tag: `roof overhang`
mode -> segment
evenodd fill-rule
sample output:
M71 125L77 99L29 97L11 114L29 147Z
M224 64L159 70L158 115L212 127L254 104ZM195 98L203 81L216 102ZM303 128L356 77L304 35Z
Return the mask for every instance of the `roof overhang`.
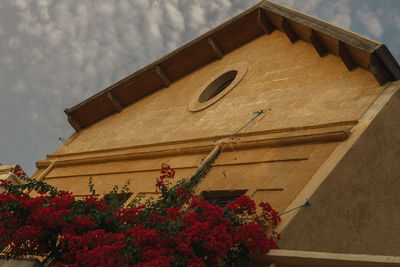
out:
M321 58L330 53L340 57L345 65L350 71L357 67L361 67L370 71L380 84L400 79L400 67L385 45L313 17L268 1L264 1L208 32L154 62L121 80L71 108L65 110L69 122L77 132L105 118L114 113L119 112L125 107L152 93L168 86L175 81L203 66L220 59L233 50L264 34L271 34L275 29L284 32L293 44L299 39L311 43Z

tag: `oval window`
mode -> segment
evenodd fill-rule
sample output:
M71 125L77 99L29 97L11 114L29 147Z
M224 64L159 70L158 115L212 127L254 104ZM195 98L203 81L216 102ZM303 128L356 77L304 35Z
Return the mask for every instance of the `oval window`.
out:
M223 74L216 79L207 86L200 95L198 99L199 103L203 103L213 98L223 91L226 88L230 85L235 78L237 74L237 70L232 70Z
M202 86L199 86L199 88L193 96L187 108L192 112L196 112L204 109L212 105L218 101L222 98L234 88L242 79L247 71L248 67L248 62L238 62L240 63L231 64L225 67L219 71L211 70L210 73L216 73L208 80L206 80Z

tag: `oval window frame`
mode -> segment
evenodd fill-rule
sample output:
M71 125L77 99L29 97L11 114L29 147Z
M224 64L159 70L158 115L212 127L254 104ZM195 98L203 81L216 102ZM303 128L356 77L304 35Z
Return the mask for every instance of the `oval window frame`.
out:
M195 112L200 111L212 105L218 101L222 98L234 88L242 79L247 72L249 64L245 62L235 64L231 64L218 71L200 87L200 89L196 91L189 104L188 107L191 112ZM213 97L203 102L199 101L200 97L212 84L217 82L218 79L226 74L232 71L237 71L236 75L232 82L220 92Z

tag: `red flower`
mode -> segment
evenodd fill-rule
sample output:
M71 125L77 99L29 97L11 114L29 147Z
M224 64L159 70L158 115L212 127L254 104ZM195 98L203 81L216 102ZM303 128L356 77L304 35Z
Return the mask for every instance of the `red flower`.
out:
M115 213L115 217L120 221L124 223L134 223L137 221L138 217L138 216L145 208L145 206L143 205L139 205L141 206L121 209L119 210Z
M226 210L192 194L193 189L189 183L183 183L173 188L168 181L174 178L175 172L169 165L163 164L157 183L158 188L163 190L159 201L154 201L151 205L118 209L109 205L102 199L95 197L87 197L84 201L75 199L70 192L60 191L54 196L43 195L33 198L26 194L17 194L6 192L0 194L0 246L9 248L10 256L31 255L46 255L51 252L56 255L55 266L157 266L184 265L193 267L222 265L247 259L248 253L263 254L272 248L277 248L275 240L279 239L279 235L271 229L280 219L277 212L267 203L260 203L262 213L257 216L255 203L247 196L241 196L227 206ZM19 188L6 181L1 181L5 188L12 189ZM177 206L176 199L178 203L186 203L183 207ZM13 192L23 192L20 190L9 190Z
M263 215L273 222L275 226L276 225L281 221L281 219L278 212L273 209L269 203L262 202L258 204L262 209Z
M139 246L155 244L159 241L158 234L156 230L148 230L143 228L145 227L141 224L138 225L125 231L125 234L134 238L135 245Z
M167 187L166 180L169 179L173 179L175 175L175 170L174 170L167 164L163 163L162 166L161 171L161 175L157 178L156 187L158 189L166 189Z
M256 205L254 201L249 197L245 195L243 195L239 197L234 201L228 204L226 208L229 210L240 214L241 213L246 213L250 215L251 215L255 214L256 210Z
M174 208L167 208L166 214L167 213L168 215L168 219L173 220L177 217L183 214L182 213L180 210L180 207L176 207Z
M194 258L189 259L186 263L188 267L205 267L206 265L202 259L198 257L194 257Z

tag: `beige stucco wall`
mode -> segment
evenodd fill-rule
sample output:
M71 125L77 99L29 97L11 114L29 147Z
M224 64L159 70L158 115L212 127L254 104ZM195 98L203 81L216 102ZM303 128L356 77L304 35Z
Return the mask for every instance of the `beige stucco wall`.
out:
M310 198L312 206L301 210L297 213L283 231L280 247L284 249L344 253L382 255L400 256L400 193L400 166L399 162L400 154L400 82L388 87L389 91L383 98L388 97L390 91L395 92L387 103L385 98L372 108L371 112L360 120L360 126L366 125L367 127L343 157L337 160L332 170L314 192ZM378 113L375 118L374 112Z
M231 134L251 118L252 112L265 108L272 109L263 120L251 126L247 131L259 131L318 124L357 119L381 90L372 74L359 67L350 73L339 58L331 54L321 59L311 45L302 41L292 44L282 32L276 31L270 35L265 35L225 56L222 60L210 64L176 82L169 87L153 94L124 109L121 113L115 114L84 130L66 147L62 147L55 153L67 153L156 143ZM192 97L199 88L213 77L214 72L239 62L247 62L249 66L248 72L237 86L220 101L205 110L195 113L190 112L187 107Z
M372 74L360 67L349 73L340 58L330 54L321 59L311 45L302 41L292 44L283 32L275 31L270 35L265 35L239 48L218 61L210 64L174 83L169 87L155 93L125 108L122 112L111 116L74 135L52 155L38 165L40 169L34 176L39 176L51 162L55 162L54 167L45 178L47 182L61 188L73 191L77 195L88 194L88 178L93 177L96 187L100 193L109 191L115 184L122 186L127 179L132 179L131 190L135 193L151 192L161 164L165 161L177 170L177 179L189 176L213 146L212 140L230 135L252 118L253 112L262 109L270 110L258 118L240 134L233 145L224 151L207 177L199 187L199 191L206 190L219 190L244 189L258 201L269 201L282 212L293 200L338 144L344 141L348 133L365 111L382 91L383 87L378 85ZM215 74L244 61L249 66L241 82L220 100L204 110L193 113L188 110L188 105L193 95L214 79Z

